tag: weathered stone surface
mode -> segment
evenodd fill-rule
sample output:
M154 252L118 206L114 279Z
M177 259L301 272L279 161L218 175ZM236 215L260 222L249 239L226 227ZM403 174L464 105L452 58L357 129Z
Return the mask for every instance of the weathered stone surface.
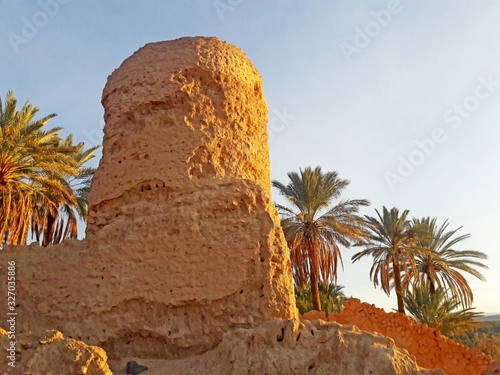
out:
M148 44L124 62L109 78L103 94L106 121L103 156L91 187L89 223L85 241L67 241L54 247L8 247L0 254L1 266L8 260L15 260L18 268L19 332L55 329L69 336L104 348L111 357L134 355L156 358L174 358L201 353L218 345L225 331L238 327L247 327L276 318L296 319L289 255L271 198L267 136L267 109L262 89L261 77L240 49L214 38L183 38L178 40Z
M299 375L312 374L321 375L325 374L366 375L371 374L396 375L444 375L443 370L424 370L416 364L415 359L404 350L396 348L393 341L386 337L361 331L353 326L344 326L334 323L320 321L299 323L295 321L277 319L249 329L234 329L225 333L221 342L217 347L201 355L177 360L153 360L141 359L137 361L149 367L148 375L163 375L167 374L186 375L208 374L257 375L273 375L292 374ZM121 373L128 358L117 361L110 361L110 367L117 373Z
M30 374L57 375L61 374L70 375L113 375L107 364L107 356L103 349L93 346L89 346L80 341L64 338L60 332L56 331L45 331L39 336L29 333L21 334L16 336L17 348L16 360L14 362L14 367L10 366L5 358L5 349L9 347L10 340L6 331L0 329L0 345L2 349L2 358L0 361L0 374Z
M192 184L195 180L201 185L220 179L222 185L229 183L235 178L253 181L262 187L264 194L270 193L270 178L267 133L267 107L262 89L261 77L250 61L240 49L216 38L182 38L177 40L148 44L127 59L109 78L103 93L102 103L105 108L105 122L104 153L93 182L90 199L91 213L89 232L113 219L113 210L101 207L121 196L123 201L126 192L160 188L169 189L200 187Z
M214 38L183 38L179 40L148 44L126 60L109 78L103 94L106 121L103 156L93 182L90 202L89 235L95 234L99 243L126 241L127 246L139 253L138 261L153 263L139 272L148 272L150 266L161 295L153 299L174 309L182 306L188 316L197 315L200 320L225 320L224 325L247 325L277 317L290 318L295 316L288 253L279 228L279 221L270 198L270 179L267 137L267 108L262 90L261 76L240 49ZM229 303L238 306L226 318L218 317L217 310L226 310ZM193 335L206 337L210 333L206 327L193 327ZM138 272L130 272L136 279Z

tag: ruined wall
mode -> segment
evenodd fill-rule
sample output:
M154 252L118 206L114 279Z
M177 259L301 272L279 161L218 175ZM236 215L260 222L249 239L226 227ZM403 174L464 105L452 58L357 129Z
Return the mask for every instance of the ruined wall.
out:
M275 318L296 319L290 260L277 215L271 200L267 132L267 109L262 89L261 77L241 50L218 39L200 37L148 44L128 59L109 78L103 93L105 119L103 156L92 184L87 238L83 241L68 241L44 249L37 246L6 247L0 255L0 266L11 260L17 261L18 332L54 329L62 332L65 336L103 347L111 358L132 355L154 358L178 358L201 353L217 345L226 331L236 327L249 327Z
M141 359L140 363L145 365L150 369L144 374L153 375L173 374L178 375L197 375L201 374L228 375L242 374L251 375L406 375L445 375L442 370L426 370L417 365L415 358L403 350L396 347L393 340L387 337L362 331L352 326L345 326L332 322L317 321L300 323L296 321L276 319L248 329L234 329L226 333L217 347L199 356L170 361ZM118 374L128 358L121 361L110 361L110 368Z
M441 368L449 375L482 375L494 361L491 357L455 342L442 335L437 331L425 325L419 324L409 317L398 313L387 313L383 310L367 303L362 303L359 299L350 298L346 304L341 314L329 314L327 319L324 313L311 311L302 317L307 320L322 319L337 322L343 324L355 325L361 329L370 332L377 332L393 339L397 347L407 350L410 354L415 356L419 365L426 368Z

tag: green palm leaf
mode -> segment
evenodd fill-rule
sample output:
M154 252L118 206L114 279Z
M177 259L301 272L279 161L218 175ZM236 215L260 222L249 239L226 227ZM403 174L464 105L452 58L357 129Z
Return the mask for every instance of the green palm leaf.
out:
M418 226L425 227L429 235L426 240L421 240L420 246L427 250L421 253L416 259L419 275L416 282L419 285L429 284L430 292L435 293L437 289L443 289L448 290L452 297L456 299L462 306L466 308L470 307L473 301L473 293L463 273L469 274L483 281L486 279L476 268L488 269L486 265L475 259L487 259L487 255L479 251L473 250L456 250L452 248L470 237L470 234L456 235L462 227L452 230L448 230L449 224L447 220L439 227L436 218L425 217L421 219L413 219L413 225ZM409 280L404 280L407 284L413 282Z
M419 245L419 238L426 236L420 227L412 226L408 218L409 211L405 210L400 214L397 208L388 209L384 207L381 215L376 209L377 217L365 216L366 226L370 233L368 241L362 244L366 249L355 254L352 258L353 263L366 256L372 256L373 264L370 270L370 278L376 287L380 286L385 293L390 295L391 289L395 289L398 305L398 312L404 313L403 295L406 287L403 280L412 280L417 274L417 266L414 258L424 250Z
M429 282L422 285L415 287L411 293L407 293L404 299L405 306L410 315L419 323L426 324L430 327L439 330L443 335L450 336L454 336L461 335L469 331L478 327L476 320L481 314L473 311L473 308L460 309L460 302L453 297L449 297L443 288L431 294Z

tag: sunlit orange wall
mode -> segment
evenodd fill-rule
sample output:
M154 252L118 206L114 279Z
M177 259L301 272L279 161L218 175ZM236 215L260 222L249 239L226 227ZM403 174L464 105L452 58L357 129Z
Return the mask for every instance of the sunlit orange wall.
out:
M342 313L336 314L330 314L326 318L324 313L315 311L304 314L302 318L308 320L322 319L345 324L355 325L362 330L370 332L377 332L394 340L397 347L407 350L410 354L415 356L418 364L422 367L429 369L441 368L449 375L482 375L494 360L489 356L448 339L435 330L430 328L426 325L416 323L410 318L400 313L386 313L384 310L363 302L357 299L351 298L347 302Z

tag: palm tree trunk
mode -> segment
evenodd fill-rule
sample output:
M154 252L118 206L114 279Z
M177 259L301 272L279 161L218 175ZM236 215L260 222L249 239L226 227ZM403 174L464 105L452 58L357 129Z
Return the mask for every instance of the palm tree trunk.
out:
M52 214L48 213L47 215L46 224L46 229L43 236L42 246L45 247L49 245L52 242L55 223L56 219Z
M429 282L429 289L430 295L432 295L436 292L436 288L433 281L432 281L429 276L428 278Z
M315 273L312 269L311 272L310 278L311 288L311 294L313 306L314 310L321 311L321 303L319 293L318 280Z
M321 311L321 304L318 285L319 279L319 272L320 262L318 250L318 243L310 239L309 240L309 251L310 273L311 295L314 310Z
M399 262L398 262L396 257L394 257L393 260L393 267L394 275L395 289L397 296L398 312L404 314L405 314L404 304L403 297L403 292L401 276L401 272Z

